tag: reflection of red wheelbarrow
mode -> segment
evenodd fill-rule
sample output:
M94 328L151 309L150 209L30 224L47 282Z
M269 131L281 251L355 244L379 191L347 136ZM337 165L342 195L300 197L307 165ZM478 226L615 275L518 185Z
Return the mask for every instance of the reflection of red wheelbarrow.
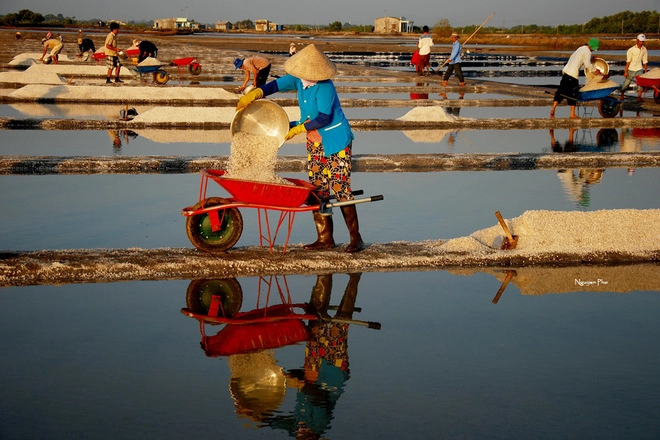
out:
M655 103L660 104L660 78L645 78L641 75L635 76L635 80L638 86L650 89L652 89Z
M244 312L240 311L243 299L242 289L236 278L224 279L203 279L191 281L186 293L186 308L180 309L183 314L199 321L202 338L201 346L208 357L226 356L282 347L308 341L311 336L309 330L304 321L319 320L318 315L306 313L307 303L293 303L285 277L259 277L257 304L255 309ZM324 318L323 322L336 322L342 324L357 324L373 329L381 329L381 323L348 319ZM215 336L208 336L205 331L205 325L225 325ZM271 305L270 300L273 288L276 288L280 303ZM264 305L261 301L263 287L267 285L267 291L263 294ZM353 310L359 313L360 307Z
M382 195L342 202L322 202L312 205L302 205L309 199L310 192L316 188L308 182L297 179L286 178L289 184L279 184L233 179L225 176L225 170L202 170L198 204L182 209L182 215L187 217L186 224L187 235L194 246L201 250L211 253L219 253L224 252L234 246L242 234L243 222L239 208L254 208L258 209L259 223L260 246L264 246L264 242L268 243L271 254L281 226L287 221L287 234L282 252L286 252L296 212L317 211L330 215L333 207L338 207L368 202L383 200ZM206 197L209 178L213 180L231 194L232 198ZM279 218L272 232L270 226L269 211L280 211ZM361 194L360 190L353 194Z

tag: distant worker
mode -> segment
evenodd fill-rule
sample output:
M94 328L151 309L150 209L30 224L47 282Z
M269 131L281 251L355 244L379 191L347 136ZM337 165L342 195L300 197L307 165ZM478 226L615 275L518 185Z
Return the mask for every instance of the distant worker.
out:
M111 78L113 70L115 70L115 83L123 83L120 77L121 64L119 60L119 54L120 50L117 46L117 35L119 31L119 23L113 21L110 25L110 32L106 37L104 45L104 48L106 56L107 75L106 84L112 83Z
M293 43L290 43L289 52L289 56L293 56L297 51L295 43L291 42Z
M641 75L648 71L648 53L646 47L643 46L646 39L645 34L639 34L636 38L636 44L627 50L626 63L624 70L624 82L621 87L621 98L623 99L624 93L636 76ZM643 87L638 87L638 101L642 100Z
M418 53L419 55L418 62L416 66L416 71L419 77L420 76L424 75L424 71L426 70L426 76L430 75L430 58L431 48L434 44L432 37L429 33L429 27L425 25L423 28L423 33L420 37L418 41Z
M84 36L82 29L80 29L78 30L77 39L77 43L79 47L79 57L81 56L83 52L82 47Z
M454 71L459 81L459 86L463 86L465 85L461 66L462 62L461 55L462 46L459 40L459 35L455 32L451 34L452 44L452 49L449 57L446 62L449 64L447 70L444 75L443 79L442 86L447 86L448 80Z
M252 75L254 75L254 79L252 83L253 87L259 87L265 85L270 73L271 67L271 63L268 59L258 56L255 56L244 59L237 58L234 62L236 69L241 69L245 71L245 77L242 85L237 91L242 92L246 87Z
M76 56L81 57L86 53L91 51L92 53L96 52L96 49L94 44L92 40L88 38L83 38L79 46L80 53Z
M597 51L599 47L599 41L595 38L591 38L587 43L579 47L570 57L568 61L562 70L562 77L558 88L554 96L553 105L550 114L550 119L554 119L557 106L565 99L570 107L570 118L575 119L580 118L576 113L577 96L579 92L579 73L581 69L590 71L594 70L591 61L593 51Z
M133 45L140 50L138 60L138 64L144 60L149 57L157 58L157 54L158 50L157 46L153 42L147 41L133 40Z
M17 31L15 35L15 39L18 40L20 40L22 37L21 33L19 32L21 31Z
M46 40L43 44L44 48L41 58L39 60L44 62L48 64L52 61L54 64L58 64L59 54L63 48L63 44L61 40L57 38L51 38ZM44 60L48 51L50 49L50 56Z

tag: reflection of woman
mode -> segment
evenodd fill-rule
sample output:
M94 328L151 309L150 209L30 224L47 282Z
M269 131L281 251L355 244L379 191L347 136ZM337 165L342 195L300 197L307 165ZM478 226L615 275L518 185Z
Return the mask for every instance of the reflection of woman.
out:
M562 169L558 171L557 175L561 182L565 192L578 206L588 207L590 203L590 185L598 184L601 181L604 169L591 169L569 170Z
M273 427L286 429L299 438L312 439L318 438L329 429L336 403L343 392L344 384L349 378L348 345L348 324L329 321L330 319L328 312L332 287L332 275L318 275L308 306L309 313L317 314L320 319L309 323L311 337L306 346L303 372L293 371L288 374L299 382L295 409L293 415L274 418L269 424ZM352 318L361 274L350 274L348 283L334 318L347 320Z

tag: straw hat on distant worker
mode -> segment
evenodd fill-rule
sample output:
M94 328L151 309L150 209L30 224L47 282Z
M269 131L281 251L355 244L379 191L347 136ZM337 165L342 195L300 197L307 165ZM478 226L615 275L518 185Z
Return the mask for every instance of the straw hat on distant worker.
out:
M285 61L283 66L285 71L289 74L298 78L308 81L321 81L329 79L337 73L337 69L334 63L320 50L314 44L310 44Z

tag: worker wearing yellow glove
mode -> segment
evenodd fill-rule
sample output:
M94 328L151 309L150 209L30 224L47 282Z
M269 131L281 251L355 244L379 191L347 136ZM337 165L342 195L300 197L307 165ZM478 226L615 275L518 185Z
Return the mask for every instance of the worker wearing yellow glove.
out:
M307 128L306 130L305 125L304 123L295 126L291 128L290 129L285 137L285 140L289 140L295 136L302 133L307 133Z
M237 112L244 109L250 104L256 100L261 99L264 95L264 91L260 88L256 88L241 97L238 102L236 109Z
M306 142L309 182L315 186L309 205L327 201L333 196L339 202L354 200L351 188L351 172L352 144L354 136L349 123L342 109L335 86L331 79L336 74L337 69L333 62L313 44L310 44L285 61L283 67L287 74L251 91L239 99L236 111L244 109L257 99L279 92L295 92L300 110L300 119L294 123L284 138L288 140L299 134L306 133ZM333 217L319 211L312 211L318 237L315 242L304 246L305 249L316 250L332 249L336 247L333 236ZM344 248L344 252L358 252L364 248L364 243L360 234L357 214L355 204L348 204L340 208L349 232L350 242Z

